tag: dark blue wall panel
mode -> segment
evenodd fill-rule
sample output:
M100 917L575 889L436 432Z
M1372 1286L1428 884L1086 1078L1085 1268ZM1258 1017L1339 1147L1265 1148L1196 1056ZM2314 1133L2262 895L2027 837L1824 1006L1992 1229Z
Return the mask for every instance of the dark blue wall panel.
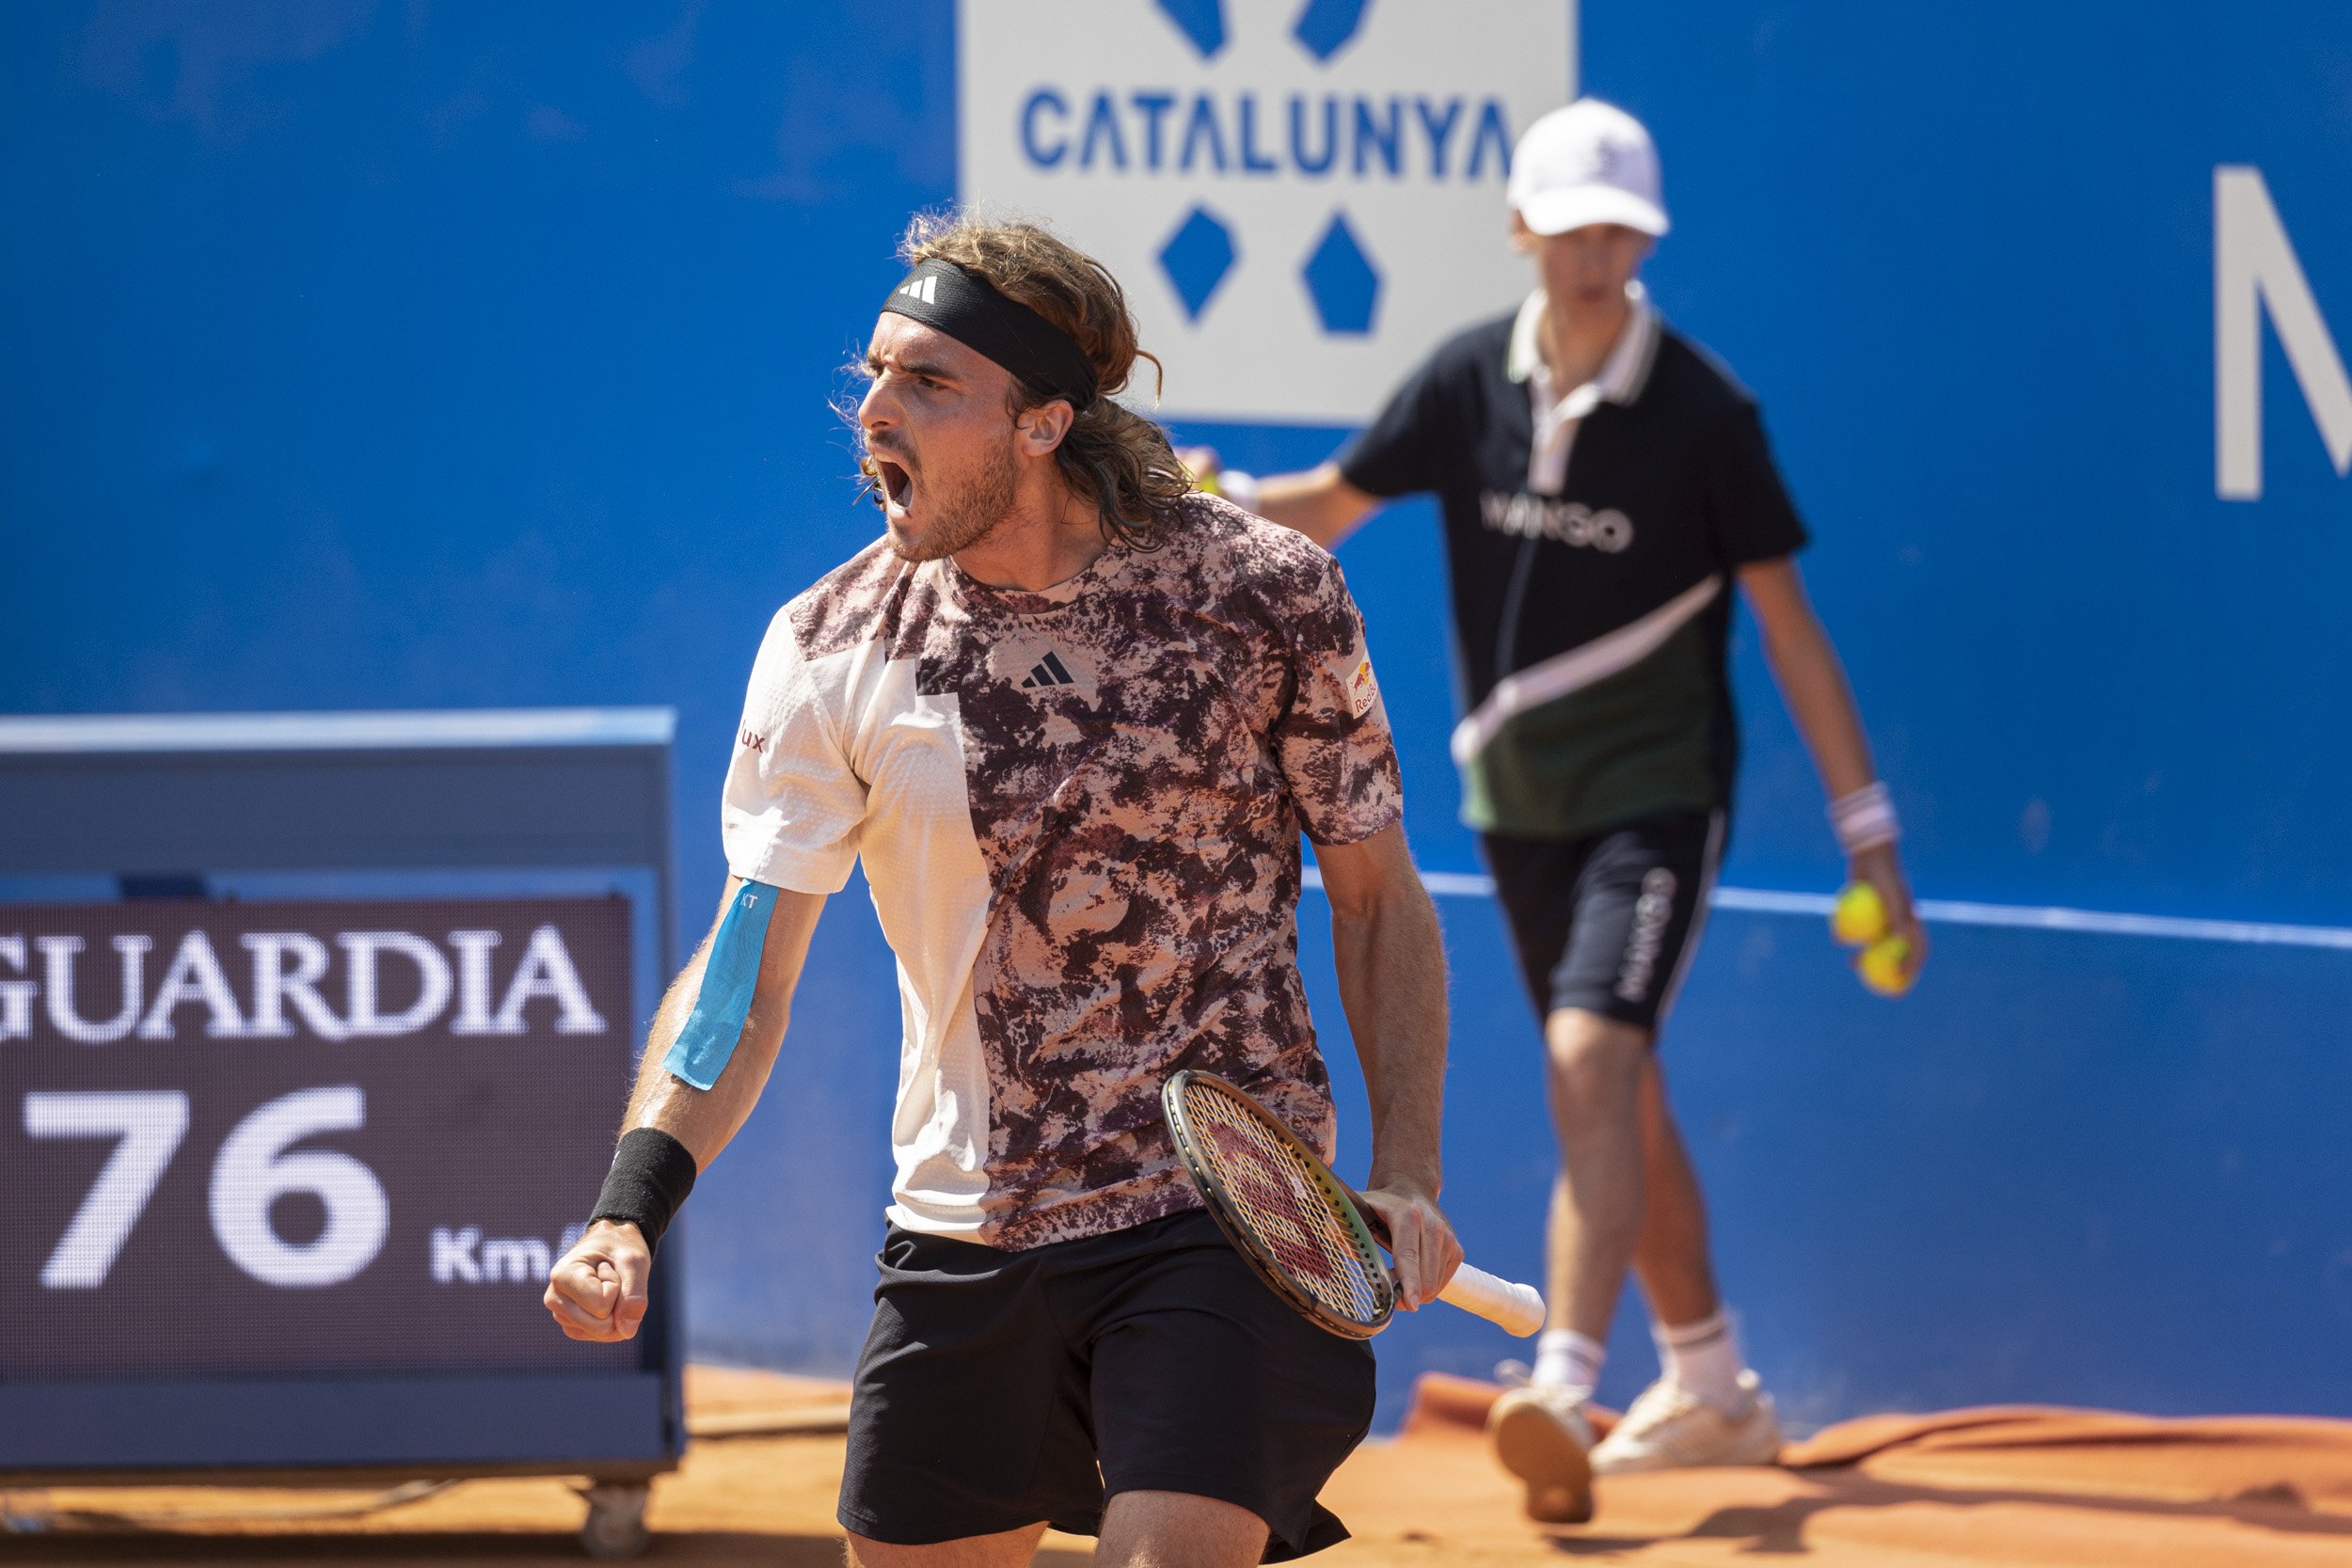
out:
M1788 476L1819 538L1807 567L1851 666L1911 828L1913 851L1938 890L1955 895L2347 924L2352 828L2339 803L2352 742L2340 720L2352 678L2352 626L2338 610L2352 554L2352 491L2336 479L2276 342L2266 351L2267 494L2258 504L2217 500L2214 481L2212 182L2218 163L2261 166L2322 308L2352 341L2352 212L2336 197L2352 164L2352 28L2341 8L2311 3L1898 8L1716 0L1664 8L1598 0L1584 7L1585 85L1646 118L1660 140L1676 227L1649 270L1662 306L1758 391ZM1755 752L1739 875L1777 886L1820 872L1816 787L1759 682L1749 682Z
M1787 1416L1809 1425L1864 1411L1999 1402L2065 1402L2179 1413L2218 1410L2352 1412L2352 1148L2339 1132L2352 1084L2340 1032L2312 1022L2340 1015L2348 957L2274 947L1939 926L1932 968L1910 999L1892 1006L1860 990L1815 920L1718 910L1662 1048L1666 1079L1710 1204L1721 1283ZM1524 998L1498 958L1506 940L1491 899L1440 900L1456 969L1447 1202L1474 1255L1492 1269L1540 1278L1539 1220L1552 1177L1538 1045ZM1527 1347L1463 1316L1432 1308L1382 1340L1384 1410L1399 1414L1412 1371L1427 1366L1478 1376ZM1312 1004L1342 1063L1325 906L1311 896L1301 913ZM1622 1406L1652 1373L1655 1358L1632 1310L1621 1316L1601 1396ZM1360 1118L1344 1129L1342 1175L1361 1178L1365 1146Z
M158 1384L14 1384L0 1389L0 1470L121 1472L189 1468L305 1469L326 1463L358 1466L505 1465L669 1467L683 1444L665 1408L664 1379L647 1374L633 1377L511 1376L197 1380Z

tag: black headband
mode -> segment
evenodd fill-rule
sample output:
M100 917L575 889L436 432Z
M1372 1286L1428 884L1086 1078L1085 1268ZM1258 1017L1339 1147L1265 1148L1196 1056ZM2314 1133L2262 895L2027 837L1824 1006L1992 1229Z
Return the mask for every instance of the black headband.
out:
M1083 412L1095 398L1097 387L1093 367L1073 340L1033 310L998 292L990 282L952 263L933 258L918 263L886 299L882 310L903 314L950 336L997 363L1019 379L1035 384L1070 402L1074 412Z

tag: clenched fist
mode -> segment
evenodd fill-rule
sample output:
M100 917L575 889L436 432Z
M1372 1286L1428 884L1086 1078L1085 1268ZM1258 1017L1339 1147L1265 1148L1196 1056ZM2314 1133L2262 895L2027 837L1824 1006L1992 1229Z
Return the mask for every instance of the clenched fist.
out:
M593 1342L621 1342L634 1337L646 1312L651 1256L635 1224L598 1219L551 1269L543 1301L566 1337Z

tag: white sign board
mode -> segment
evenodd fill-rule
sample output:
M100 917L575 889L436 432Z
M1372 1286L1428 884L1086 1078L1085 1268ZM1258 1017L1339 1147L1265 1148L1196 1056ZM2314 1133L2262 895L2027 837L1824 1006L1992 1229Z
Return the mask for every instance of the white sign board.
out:
M961 0L958 18L960 179L962 200L1039 218L1104 261L1124 284L1148 347L1167 364L1165 413L1257 422L1363 422L1419 359L1454 329L1515 304L1532 284L1529 263L1509 247L1504 190L1510 147L1531 120L1574 95L1573 0Z

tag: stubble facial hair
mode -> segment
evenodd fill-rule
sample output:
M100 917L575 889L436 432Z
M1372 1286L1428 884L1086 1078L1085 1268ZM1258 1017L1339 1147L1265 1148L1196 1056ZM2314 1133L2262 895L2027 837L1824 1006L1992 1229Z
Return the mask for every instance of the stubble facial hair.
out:
M890 546L904 561L918 562L948 557L978 544L1011 515L1016 499L1018 472L1009 436L976 462L972 472L955 486L952 497L938 497L939 516L920 543L911 545L892 530L888 534Z

